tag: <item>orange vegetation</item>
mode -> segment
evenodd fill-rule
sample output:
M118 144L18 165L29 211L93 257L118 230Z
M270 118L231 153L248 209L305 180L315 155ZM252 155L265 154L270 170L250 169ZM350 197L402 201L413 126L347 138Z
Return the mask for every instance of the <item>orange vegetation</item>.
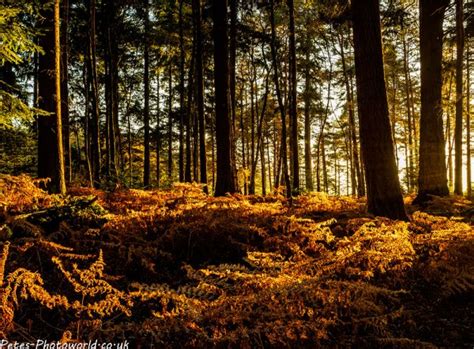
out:
M474 211L471 202L460 199L436 199L423 213L410 206L410 223L369 216L363 213L364 202L350 198L335 198L320 194L309 194L295 199L291 208L280 195L215 198L206 196L197 185L175 185L171 191L121 190L109 193L85 188L72 188L66 200L49 195L36 187L37 183L26 177L0 176L0 235L3 240L0 257L0 337L25 341L39 338L64 341L127 340L146 348L151 343L165 347L307 347L344 346L401 348L473 345L474 235L471 222Z

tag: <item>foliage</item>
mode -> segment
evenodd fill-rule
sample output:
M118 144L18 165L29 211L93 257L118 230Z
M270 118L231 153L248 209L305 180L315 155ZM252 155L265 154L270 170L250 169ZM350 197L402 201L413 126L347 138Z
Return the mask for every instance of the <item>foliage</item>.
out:
M320 194L309 194L296 199L292 208L279 194L264 197L235 195L222 198L211 198L202 193L201 186L177 184L169 191L147 191L118 189L112 192L72 187L69 198L50 197L27 177L4 176L0 185L0 199L3 215L0 222L11 229L29 229L14 226L14 222L22 219L42 232L35 237L16 234L4 243L0 254L1 312L0 332L8 339L21 339L26 330L29 336L55 339L84 340L94 339L107 340L127 339L135 343L151 343L165 347L251 347L340 346L409 348L472 344L472 318L456 318L472 311L472 294L474 290L474 234L469 218L435 216L419 211L414 212L409 223L362 216L363 202L350 198L337 199ZM465 206L464 212L472 204L454 199L436 199ZM441 332L447 326L443 319L449 319L450 332ZM45 328L40 321L46 321L53 326Z
M41 48L32 41L35 32L21 21L21 16L28 14L32 14L37 11L34 7L32 3L26 2L20 5L16 2L14 4L8 4L11 2L7 0L5 4L0 5L0 41L2 45L0 47L0 62L3 66L4 62L9 62L17 64L23 61L24 54L31 55L35 52L41 52Z
M37 5L33 2L29 1L19 2L5 1L0 6L0 67L9 64L17 65L32 58L35 53L43 53L42 48L36 44L34 38L38 34L33 28L33 24L24 20L28 16L32 17L37 16L38 10ZM23 99L18 97L18 93L11 93L16 87L9 85L9 81L4 81L0 80L0 128L12 128L21 122L32 122L34 114L43 114L45 113L35 108L30 108Z

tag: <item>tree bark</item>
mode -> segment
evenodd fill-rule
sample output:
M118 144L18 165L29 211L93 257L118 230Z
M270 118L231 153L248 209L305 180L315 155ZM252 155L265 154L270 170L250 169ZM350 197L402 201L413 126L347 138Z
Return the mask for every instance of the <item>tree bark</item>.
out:
M156 103L157 104L156 111L156 128L155 132L156 150L156 175L157 187L160 188L161 176L161 161L160 157L161 153L161 135L160 122L161 118L160 99L160 75L158 72L157 76L157 80Z
M87 59L88 65L87 69L88 73L88 78L90 90L90 94L91 110L92 112L89 124L90 154L90 161L94 184L95 187L99 186L100 182L101 160L100 137L100 128L99 115L100 117L98 98L98 89L96 55L96 4L95 0L88 0L89 18L89 38Z
M198 127L199 133L200 182L204 185L204 191L208 193L207 165L206 140L204 106L204 93L203 70L203 62L202 58L203 52L203 42L201 22L201 6L199 0L193 0L193 14L195 33L195 45L196 49L195 62L195 68L197 91L197 123L194 127ZM225 35L227 40L227 30L220 35ZM226 20L227 18L227 6L226 8ZM217 55L217 47L216 49L215 55ZM226 56L228 53L226 49Z
M367 199L368 211L375 215L384 216L394 219L407 219L403 202L395 160L393 143L390 124L384 74L380 25L379 0L354 0L352 4L355 60L358 107L360 124L360 135L364 161L367 190Z
M406 39L406 35L407 34L403 33L403 40L402 38L403 46L404 66L405 88L406 107L407 113L407 123L408 143L407 174L407 184L408 192L411 192L413 185L413 170L414 166L413 149L413 138L412 121L413 117L410 99L410 86L411 82L408 61L409 57Z
M191 61L189 67L188 77L187 96L187 107L185 119L186 123L186 147L185 160L184 181L189 183L192 182L192 175L191 171L192 163L192 151L191 136L193 131L192 128L192 121L194 114L193 101L194 83L195 57L195 44L193 43L192 53L191 57ZM194 36L195 38L195 30L193 30Z
M180 59L180 84L179 91L180 95L179 130L179 161L178 159L179 182L184 182L184 123L185 101L185 58L184 41L184 37L183 10L184 0L180 0L179 5L179 25Z
M306 47L305 86L304 105L305 103L304 112L304 133L305 155L305 180L306 190L311 192L315 188L313 187L312 166L312 160L311 137L311 95L310 97L311 89L311 77L309 63L310 63L309 44L308 42L308 47Z
M57 185L57 189L53 189L62 195L66 194L65 163L64 162L64 151L62 118L61 107L62 102L61 95L61 32L60 28L61 24L60 9L60 0L55 0L54 7L54 22L55 54L55 86L56 94L55 98L56 108L56 134L57 150L56 169L58 179L58 183L53 183L53 188Z
M57 76L57 68L59 68L57 57L59 53L56 40L57 32L59 29L59 18L55 18L59 15L58 0L55 1L54 9L47 9L43 10L42 15L43 19L40 25L44 32L44 35L40 36L39 45L44 49L44 55L39 56L38 86L39 108L51 113L47 115L40 115L38 118L38 176L42 178L50 178L51 182L48 188L50 192L59 193L63 191L64 172L61 173L60 165L62 156L60 146L62 147L62 137L59 139L61 125L60 102L60 96L57 95L60 90L57 86L60 76ZM48 2L44 0L43 5ZM59 110L58 107L58 98L59 100Z
M173 79L172 72L172 61L170 60L168 64L168 159L167 170L168 180L171 185L173 178L172 179L173 172L173 148L172 150L173 142L173 125L172 114L173 92L173 87L172 83Z
M455 139L455 185L454 192L458 195L462 195L463 191L462 174L463 163L462 165L463 146L462 144L463 128L463 69L464 39L463 16L463 0L456 0L456 104Z
M290 143L290 151L293 181L293 193L297 195L299 194L300 187L299 170L299 158L298 135L297 95L297 87L296 50L295 29L294 6L294 0L287 0L287 4L289 11L289 71L290 81L289 85L290 91L290 126L291 130Z
M443 135L442 104L442 95L441 91L442 85L442 62L443 24L444 14L449 0L434 1L428 0L420 0L420 52L421 74L421 102L420 131L418 193L414 203L422 203L430 200L430 195L447 196L449 193L447 185L445 154L445 141Z
M471 130L470 107L471 95L470 90L471 86L470 73L470 54L469 45L467 45L466 56L466 78L467 82L466 91L466 148L466 163L467 171L466 169L467 181L467 197L470 198L472 197L472 184L471 179L472 181L471 166Z
M145 0L144 21L144 90L144 163L143 184L146 189L150 186L150 126L149 103L150 95L149 72L149 32L150 28L149 21L149 0Z
M216 131L217 169L215 191L215 196L222 196L228 193L235 193L237 190L232 165L232 131L231 118L229 114L229 61L227 10L227 0L213 0L213 28L214 50L214 69L215 91Z
M61 87L62 107L61 105L62 119L63 141L66 177L67 182L71 182L73 173L72 158L70 138L69 106L69 91L68 84L69 80L68 71L69 54L68 41L69 12L70 10L69 0L63 0L62 3L61 26Z

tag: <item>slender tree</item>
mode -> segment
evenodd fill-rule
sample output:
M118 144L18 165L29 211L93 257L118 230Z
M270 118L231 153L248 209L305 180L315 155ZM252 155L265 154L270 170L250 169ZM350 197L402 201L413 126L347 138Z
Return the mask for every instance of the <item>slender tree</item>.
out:
M461 196L463 191L462 176L463 165L462 162L463 149L462 145L463 127L463 71L464 39L463 16L463 0L456 0L456 107L455 130L455 183L454 192Z
M99 118L100 114L99 110L97 68L96 49L96 0L87 0L89 16L88 31L88 51L87 55L88 91L90 91L91 115L88 132L89 138L86 142L90 142L90 159L93 178L94 186L98 186L100 182L101 160L100 131L100 125Z
M300 189L299 176L299 160L298 137L297 99L297 78L296 74L297 70L296 55L295 25L294 6L294 0L287 0L287 4L289 11L289 65L290 75L289 73L290 80L289 84L290 92L290 134L291 132L290 138L291 170L293 182L293 193L298 194Z
M471 102L471 95L470 64L470 52L469 47L467 44L466 57L466 137L466 158L467 156L466 163L467 171L466 169L467 181L467 197L470 198L472 197L472 188L471 159L471 114L470 116L471 108L470 104Z
M156 79L157 88L156 95L156 127L155 131L156 151L156 175L157 187L160 188L161 178L161 161L160 157L161 153L161 134L160 123L161 117L160 100L161 102L160 95L161 91L160 86L160 73L158 72Z
M150 99L149 66L149 33L150 29L149 20L149 0L145 0L144 19L144 88L144 164L143 183L145 188L148 188L150 185L150 114L149 116L150 109L149 105Z
M61 194L66 195L65 165L64 160L64 151L62 119L61 106L62 102L61 97L61 41L60 28L61 24L60 9L60 0L55 0L54 7L54 30L55 52L55 88L56 96L55 94L56 114L56 141L57 145L56 168L58 183L53 185L58 186L56 190Z
M270 6L269 8L270 12L271 40L270 44L272 60L273 73L273 77L276 95L281 118L281 138L280 153L277 157L282 163L283 178L285 183L287 197L291 198L292 194L291 183L288 171L287 144L286 112L286 109L284 104L280 87L280 82L276 44L275 12L274 9L274 0L270 0ZM279 181L275 179L275 183L279 183ZM280 169L276 172L280 173Z
M449 0L434 1L430 0L419 0L420 24L420 53L421 75L421 98L420 129L418 195L414 202L419 204L430 200L430 195L445 196L449 194L447 183L447 173L445 159L445 142L443 134L442 105L441 93L442 81L442 56L443 34L443 21L446 8L449 4Z
M197 89L196 93L197 113L197 119L194 124L195 130L199 132L199 145L200 181L204 186L204 191L208 193L207 180L207 157L206 150L205 127L204 102L203 64L202 58L203 52L203 43L201 23L201 5L200 0L193 0L192 4L195 35L194 37L195 41L195 73ZM194 154L195 152L195 172L197 172L197 145L196 143ZM195 136L195 140L197 140L197 133ZM195 173L195 180L197 176L197 173Z
M311 131L311 83L312 83L310 69L310 59L309 40L307 40L306 45L307 45L306 49L305 76L304 111L304 143L305 174L305 180L306 190L313 191L314 187L313 188L312 163Z
M215 196L222 196L228 193L233 193L237 191L232 165L232 129L229 104L229 70L228 27L227 0L212 0L213 22L214 62L215 98L216 124L217 170L217 175L215 189Z
M179 128L179 158L178 163L179 181L182 182L184 181L184 130L185 96L185 60L184 37L184 21L183 10L184 0L180 0L179 5L179 35L180 57L179 67L180 73L180 80L179 91L180 95Z
M68 72L69 56L69 47L68 43L69 39L68 34L69 20L70 4L69 0L63 0L61 5L61 85L61 92L62 104L61 109L62 117L63 139L64 153L66 173L66 180L71 183L73 173L72 158L70 136L69 103L69 76Z
M389 117L384 74L380 25L379 0L353 0L352 5L357 94L360 128L360 135L364 161L367 192L368 211L373 214L388 217L394 219L407 219L403 202L395 160Z

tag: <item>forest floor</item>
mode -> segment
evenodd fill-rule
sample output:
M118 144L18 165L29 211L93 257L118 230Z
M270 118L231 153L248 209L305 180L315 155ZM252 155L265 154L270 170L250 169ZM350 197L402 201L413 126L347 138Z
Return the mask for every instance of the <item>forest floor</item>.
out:
M282 196L234 196L215 198L205 196L199 186L179 184L169 191L119 190L108 192L85 188L71 188L67 198L49 195L36 186L40 183L25 176L16 177L0 175L0 338L28 343L41 339L69 342L98 340L102 342L128 340L133 348L284 347L354 347L401 348L474 347L474 205L463 198L436 198L425 208L411 206L412 196L405 199L411 220L407 223L372 217L364 213L364 201L348 197L335 198L320 194L305 195L295 199L291 208Z

